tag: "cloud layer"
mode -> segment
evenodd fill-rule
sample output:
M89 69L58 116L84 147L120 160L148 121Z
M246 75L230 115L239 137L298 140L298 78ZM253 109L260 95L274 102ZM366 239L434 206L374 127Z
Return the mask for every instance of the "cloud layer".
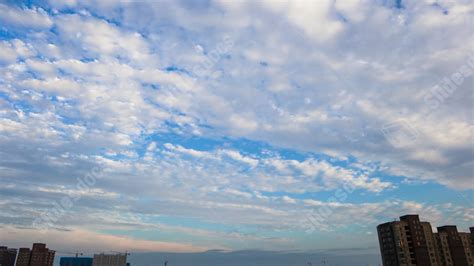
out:
M374 225L402 214L416 212L438 224L451 222L466 226L474 217L472 202L473 177L472 116L474 59L472 23L474 4L469 1L322 1L304 2L262 1L258 2L202 1L195 2L91 1L53 1L26 5L0 4L0 104L1 233L7 236L32 229L34 220L49 214L64 197L77 198L73 205L63 210L46 233L59 238L65 229L79 235L97 236L111 245L119 238L144 250L202 250L209 248L311 249L324 244L340 248L337 230L355 233L345 244L376 243L371 233ZM90 186L78 188L78 181L93 170L99 168L103 174ZM328 242L322 243L310 239L309 230ZM438 199L430 193L443 193Z

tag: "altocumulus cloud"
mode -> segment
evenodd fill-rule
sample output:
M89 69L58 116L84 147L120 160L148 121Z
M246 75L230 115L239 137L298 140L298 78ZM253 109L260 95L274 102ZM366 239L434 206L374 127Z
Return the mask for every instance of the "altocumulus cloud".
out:
M0 138L1 200L0 229L4 238L15 243L16 234L41 236L47 234L59 246L65 231L85 240L70 243L71 248L87 244L95 237L102 239L100 244L116 248L131 246L148 251L198 251L212 248L227 249L257 248L284 249L340 248L349 245L375 245L373 236L364 233L380 221L396 217L400 213L416 212L437 224L453 221L464 227L474 216L471 201L461 196L473 190L472 125L472 75L466 75L464 82L435 110L424 102L425 94L464 65L474 71L472 54L474 2L470 1L377 1L200 1L196 2L134 1L30 1L26 4L0 3ZM61 215L48 231L40 232L31 226L34 219L48 212L61 198L81 193L81 198ZM402 134L406 124L418 134L395 148L380 129L395 122ZM330 208L332 215L325 220L327 225L307 236L304 220L320 207ZM96 168L102 169L104 175L91 187L80 191L76 189L77 180ZM343 186L351 186L351 192L343 198L331 197ZM435 199L412 192L422 190L446 196ZM341 244L339 231L350 231L353 235Z

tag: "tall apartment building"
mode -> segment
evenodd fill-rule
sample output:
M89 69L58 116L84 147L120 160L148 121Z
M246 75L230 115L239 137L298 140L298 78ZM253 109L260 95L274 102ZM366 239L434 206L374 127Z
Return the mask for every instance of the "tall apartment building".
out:
M95 254L93 258L93 266L126 266L127 256L127 254L106 254L100 253L102 254Z
M382 259L384 266L474 266L474 228L468 233L458 233L456 226L446 226L438 227L438 233L433 233L430 223L420 221L418 215L406 215L400 217L400 221L394 221L378 225L377 228Z
M423 226L427 246L430 259L430 264L427 265L441 265L440 262L440 257L438 251L437 240L436 235L432 230L431 224L428 222L421 222L422 228Z
M471 243L471 233L466 233L458 232L457 227L453 225L438 227L438 233L435 234L437 242L438 250L441 260L441 265L453 266L464 265L468 266L474 265L473 254L474 248Z
M17 256L16 266L29 266L29 264L31 252L29 248L20 248L18 252L18 258Z
M14 266L17 254L17 250L15 249L9 248L5 246L0 246L0 266Z
M16 261L16 266L53 266L55 251L46 248L46 244L38 243L34 243L32 249L26 248L20 248L18 254L17 263Z
M470 227L470 239L471 249L471 253L474 249L474 227ZM473 255L474 257L474 254L470 253Z

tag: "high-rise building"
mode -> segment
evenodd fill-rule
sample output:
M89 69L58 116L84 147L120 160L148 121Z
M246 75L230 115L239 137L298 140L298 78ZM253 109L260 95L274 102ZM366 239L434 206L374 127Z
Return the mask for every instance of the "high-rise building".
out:
M55 251L46 248L46 244L38 243L34 243L32 249L26 248L20 248L18 254L17 263L16 261L16 266L53 266Z
M438 227L438 233L436 234L439 253L440 253L441 265L468 266L473 265L474 261L472 261L472 254L470 242L470 233L459 233L456 226L452 225L448 225L446 226Z
M15 249L9 248L5 246L0 246L0 266L14 266L17 254L17 250Z
M102 254L95 254L93 260L93 266L126 266L127 257L127 253L113 254L106 254L100 253Z
M430 265L430 263L436 263L437 259L435 255L434 238L429 232L432 232L430 223L424 222L420 222L418 215L406 215L401 217L400 216L400 221L395 221L381 224L377 227L382 257L384 266L415 265Z
M60 266L92 266L93 262L93 258L79 257L62 257L60 260Z
M20 248L18 252L18 258L17 256L16 266L29 266L31 252L29 248Z
M473 256L474 252L474 229L469 233L462 233L458 232L456 226L451 225L447 226L438 227L438 233L433 233L431 226L429 222L421 222L418 215L406 215L400 217L400 221L394 221L378 225L377 228L382 259L384 266L474 266Z
M427 247L428 251L430 260L430 264L427 265L441 265L440 263L440 259L437 247L436 238L435 233L433 233L431 225L429 222L421 222L422 228L423 226Z
M470 227L470 237L471 251L474 251L474 227Z

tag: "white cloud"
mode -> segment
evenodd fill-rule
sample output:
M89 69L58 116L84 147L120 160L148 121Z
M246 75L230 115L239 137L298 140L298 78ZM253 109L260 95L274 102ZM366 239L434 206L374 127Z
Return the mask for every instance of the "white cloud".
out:
M259 162L255 159L250 157L244 156L237 151L233 150L222 150L222 153L228 156L234 160L242 162L248 164L253 167L255 167L257 166Z
M88 16L81 16L73 14L71 15L62 15L55 19L61 37L66 41L76 43L80 43L85 51L92 53L97 56L103 57L112 56L124 56L136 63L142 63L150 58L148 44L138 32L129 32L123 31L108 22Z
M324 0L322 1L263 1L265 7L275 12L279 15L283 15L292 23L302 30L302 34L306 34L315 41L326 41L331 39L343 29L342 22L337 20L337 18L330 13L333 6L334 1Z
M346 226L355 219L372 226L380 219L392 218L403 212L419 212L438 223L448 219L449 208L412 200L402 201L385 199L384 191L397 189L397 174L420 185L429 180L457 189L472 188L472 92L469 78L436 110L431 110L423 101L421 95L466 64L473 39L469 19L474 4L468 2L439 2L446 12L426 1L407 2L405 9L396 9L386 1L252 2L212 2L198 13L179 3L155 4L85 1L51 2L55 9L50 16L43 8L0 5L1 20L13 37L0 42L0 119L1 169L7 179L2 189L10 189L21 212L8 211L0 222L25 225L60 194L69 191L75 180L94 165L106 167L106 174L93 192L86 195L61 226L72 228L76 225L72 218L81 207L93 212L87 218L95 218L107 208L114 208L119 212L129 208L146 217L162 214L243 226L261 226L271 231L298 227L298 219L319 207L334 208L333 228ZM393 148L380 132L384 124L404 120L419 133L418 139L399 148ZM380 202L354 203L317 198L323 191L331 193L345 185L357 188L352 196L376 195ZM267 153L251 152L225 144L227 140L249 142L273 150ZM212 59L210 53L219 47L224 35L233 41L231 49ZM218 142L215 146L201 148L181 143L196 138ZM96 220L104 227L124 222L117 214ZM451 218L469 221L473 210L462 207ZM196 66L207 62L209 75L194 73ZM299 159L278 155L280 147L298 154ZM153 243L124 239L145 248L161 248ZM64 14L61 9L77 7L76 14ZM184 250L196 248L174 244L169 246ZM161 135L175 136L178 140L160 139ZM21 183L33 186L17 191Z
M185 148L179 145L174 145L170 143L165 143L164 145L167 149L175 151L188 155L199 158L208 158L211 156L206 152L200 151L192 149Z
M44 29L50 28L53 24L52 20L43 8L28 8L24 7L22 8L10 6L4 4L0 4L0 20L3 25L17 26L22 27L29 29Z
M34 55L34 51L30 45L26 44L23 41L16 39L9 41L2 41L0 44L0 63L11 64L15 62L18 58L25 58Z
M283 196L282 199L285 203L293 204L296 203L296 200L292 198L287 196Z

